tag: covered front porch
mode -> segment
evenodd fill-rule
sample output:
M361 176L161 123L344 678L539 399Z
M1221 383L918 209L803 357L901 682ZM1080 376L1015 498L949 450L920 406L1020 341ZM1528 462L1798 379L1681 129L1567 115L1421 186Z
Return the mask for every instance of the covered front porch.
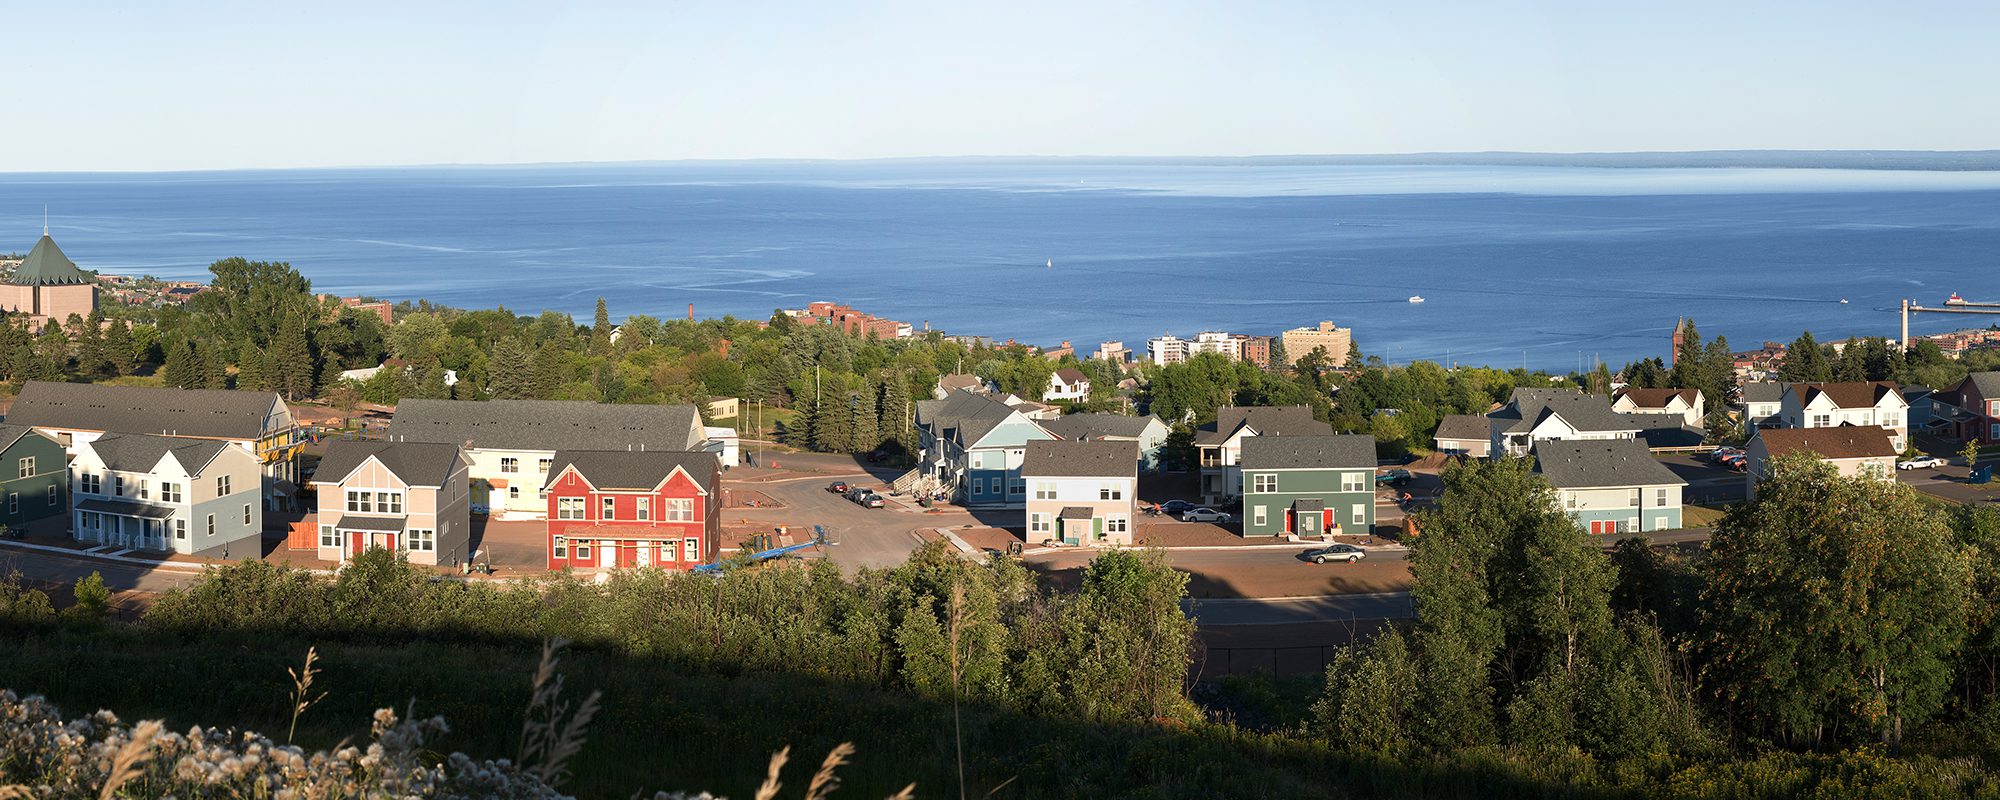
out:
M132 501L101 499L87 499L76 503L74 527L76 540L124 548L162 552L172 552L171 539L176 508ZM185 529L185 521L180 519L181 531Z

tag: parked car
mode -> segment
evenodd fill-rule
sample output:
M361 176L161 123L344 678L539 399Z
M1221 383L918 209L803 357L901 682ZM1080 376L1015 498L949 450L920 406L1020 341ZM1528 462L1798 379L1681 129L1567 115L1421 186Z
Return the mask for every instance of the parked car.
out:
M1304 554L1305 558L1315 564L1322 564L1332 561L1339 561L1349 563L1354 563L1366 557L1366 552L1358 547L1346 544L1335 544L1326 547L1309 551Z
M844 481L834 481L827 486L827 492L839 494L845 494L851 489L850 485Z
M844 495L848 500L859 503L867 495L872 493L872 491L863 487L856 486L849 489Z
M1181 520L1185 522L1229 522L1232 518L1230 514L1203 507L1191 509L1181 515Z
M1910 470L1924 468L1937 468L1945 465L1945 460L1938 457L1926 455L1900 461L1896 465L1899 470Z
M885 506L885 501L881 495L869 491L859 502L866 508L881 508Z
M1375 484L1379 486L1400 487L1406 485L1414 479L1409 469L1395 468L1386 471L1375 476Z
M1727 446L1723 446L1714 449L1707 454L1710 461L1719 463L1731 456L1740 456L1744 454L1743 450L1739 448Z
M1179 499L1173 499L1160 504L1159 508L1162 512L1172 515L1178 515L1194 509L1198 506L1188 501Z

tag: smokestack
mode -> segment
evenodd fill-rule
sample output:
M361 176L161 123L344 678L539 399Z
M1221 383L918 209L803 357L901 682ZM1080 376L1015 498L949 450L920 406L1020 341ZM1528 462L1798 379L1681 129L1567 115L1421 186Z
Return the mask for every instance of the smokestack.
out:
M694 305L691 301L688 305L688 317L689 321L694 321Z

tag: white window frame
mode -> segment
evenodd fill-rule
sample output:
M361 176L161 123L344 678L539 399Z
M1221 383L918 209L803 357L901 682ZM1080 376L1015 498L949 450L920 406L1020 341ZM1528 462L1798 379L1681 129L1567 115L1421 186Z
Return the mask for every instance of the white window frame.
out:
M36 476L37 460L35 456L24 456L17 459L17 478L26 478Z
M350 513L374 514L374 492L365 490L350 489L345 491L346 497L346 505L345 510Z
M1261 504L1252 507L1252 524L1256 526L1263 526L1267 524L1267 507Z
M563 520L584 520L586 512L584 498L578 497L558 497L556 502L557 506L557 518ZM580 547L586 546L579 544Z
M340 538L338 533L333 525L319 525L319 547L324 548L338 548L340 545Z
M59 500L59 486L55 484L50 484L47 488L47 505L54 506L58 504Z
M699 538L689 537L682 538L683 552L684 550L682 561L694 561L699 560L700 556Z
M406 532L404 539L404 549L411 552L436 552L436 531L429 529L411 529Z
M978 478L974 478L969 481L970 485L970 494L974 496L983 496L984 492L984 481Z
M1117 482L1101 482L1099 488L1099 500L1119 500L1123 499L1123 485Z
M606 495L600 498L599 508L600 520L614 521L617 519L616 504L616 496Z
M1277 477L1275 473L1252 473L1252 491L1259 493L1268 493L1276 491Z
M227 475L222 475L217 477L217 497L225 496L231 493L231 476Z
M174 529L174 539L184 542L187 538L187 528L185 519L176 518L172 520Z
M1636 508L1643 507L1643 490L1638 488L1634 488L1630 490L1629 501L1629 506Z
M553 538L552 549L554 558L567 560L568 556L568 541L566 536L555 536Z
M1041 500L1052 500L1056 498L1056 494L1055 481L1033 481L1034 499Z
M539 473L546 474L552 466L553 458L538 458L537 468Z
M680 550L679 543L674 540L666 540L659 543L659 547L660 557L662 562L675 562L680 560Z
M1050 532L1051 528L1048 518L1048 514L1041 512L1037 512L1029 514L1029 533L1046 533Z
M1356 525L1362 525L1367 523L1367 504L1353 504L1352 522Z
M499 459L500 473L513 474L519 472L519 457L502 457Z
M1663 508L1669 506L1668 495L1669 489L1662 487L1656 489L1657 506Z
M650 521L651 513L651 497L636 497L634 519L638 521Z
M578 539L575 543L574 551L576 559L588 561L592 556L592 540L586 539Z
M663 521L684 522L691 522L695 520L694 503L693 498L668 498Z
M176 483L163 481L160 486L161 490L161 501L168 503L179 503L184 501L184 494L181 489L180 485Z
M520 497L520 486L508 486L508 496L509 500L518 500Z
M1366 474L1358 472L1341 472L1342 492L1359 492L1368 491L1368 484L1370 477Z
M206 535L209 537L215 537L217 530L216 514L211 513L206 515Z
M252 524L253 512L253 508L252 504L247 503L243 505L243 523L246 527Z
M1129 517L1122 515L1106 515L1104 522L1104 531L1107 534L1118 533L1129 533Z

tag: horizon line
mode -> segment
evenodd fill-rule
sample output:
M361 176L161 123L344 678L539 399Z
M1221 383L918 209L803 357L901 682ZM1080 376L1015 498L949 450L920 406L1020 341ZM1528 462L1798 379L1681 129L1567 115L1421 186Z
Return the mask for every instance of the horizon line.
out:
M1843 165L1847 168L1893 169L1898 167L1923 169L1921 161L1970 157L1987 163L1980 166L1929 165L1928 169L2000 169L2000 148L1970 150L1741 148L1737 149L1547 151L1510 150L1424 151L1379 153L1280 153L1235 155L976 154L848 157L821 157L679 158L497 162L435 162L145 169L96 169L0 170L5 175L155 175L211 173L414 169L418 170L703 165L840 165L1001 162L1143 163L1213 165L1300 162L1292 165L1336 165L1340 162L1433 165L1440 161L1463 165L1504 165L1479 159L1523 161L1571 159L1605 161L1660 161L1655 164L1607 164L1599 166L1676 166L1830 168L1824 165L1759 163L1680 165L1667 163L1676 158L1691 159L1778 157L1887 158L1905 163L1871 166Z

